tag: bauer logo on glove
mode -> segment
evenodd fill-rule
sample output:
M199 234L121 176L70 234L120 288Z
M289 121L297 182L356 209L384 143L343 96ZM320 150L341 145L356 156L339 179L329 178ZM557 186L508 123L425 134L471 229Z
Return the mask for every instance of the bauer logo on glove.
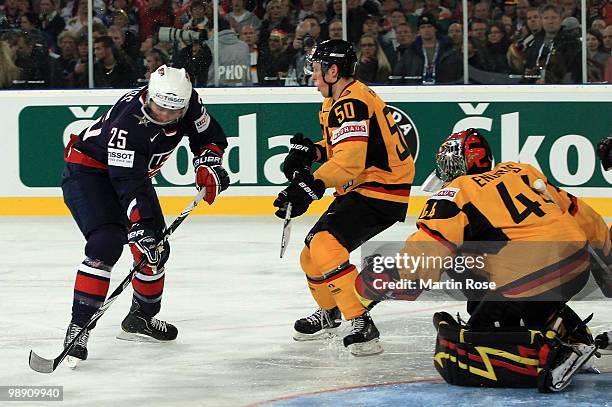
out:
M280 192L273 204L275 207L279 208L275 213L276 216L282 219L285 217L288 203L292 204L291 218L299 216L305 213L311 203L315 200L321 199L326 188L324 182L318 179L314 179L313 174L303 172L297 174L293 179L287 188Z
M214 145L209 145L201 152L200 156L194 158L193 162L196 174L196 182L198 189L205 188L206 192L204 200L210 204L215 201L216 197L223 191L228 188L230 182L228 172L221 166L223 152L220 148Z

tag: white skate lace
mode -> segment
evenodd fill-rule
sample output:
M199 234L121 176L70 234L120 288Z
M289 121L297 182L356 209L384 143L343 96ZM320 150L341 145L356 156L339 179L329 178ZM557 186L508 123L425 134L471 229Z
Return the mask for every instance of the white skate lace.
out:
M318 322L320 322L322 326L325 322L325 318L324 314L326 314L324 310L320 309L316 311L311 315L307 317L306 318L307 322L312 325L313 325Z
M78 335L82 328L75 324L71 324L70 327L70 331L68 337L67 344L71 342ZM81 347L86 347L87 345L89 334L90 333L87 329L81 336L77 342L76 345L83 346Z
M155 318L151 318L151 324L155 329L167 332L167 326L165 321L158 320Z
M359 333L363 331L365 327L365 320L366 319L361 316L353 319L352 322L351 334Z

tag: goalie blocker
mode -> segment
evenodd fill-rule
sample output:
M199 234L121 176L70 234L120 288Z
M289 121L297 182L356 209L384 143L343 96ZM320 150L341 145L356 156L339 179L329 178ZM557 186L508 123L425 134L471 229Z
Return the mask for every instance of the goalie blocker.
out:
M550 327L524 327L478 330L459 323L447 312L434 313L433 322L437 332L434 359L435 368L448 384L473 387L530 388L537 387L539 391L544 393L561 391L569 385L574 375L596 352L597 348L586 325L568 306L558 313Z

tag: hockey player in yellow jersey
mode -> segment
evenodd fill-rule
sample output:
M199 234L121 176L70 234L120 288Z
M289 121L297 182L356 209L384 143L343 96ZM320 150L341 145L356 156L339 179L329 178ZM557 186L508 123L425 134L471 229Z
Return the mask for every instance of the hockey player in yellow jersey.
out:
M294 340L313 340L325 336L339 326L341 314L352 323L352 330L343 340L344 345L355 355L368 355L382 352L377 329L354 288L358 270L349 260L349 253L374 236L406 217L410 190L414 175L414 164L411 152L388 107L373 91L353 77L357 59L350 43L340 40L328 40L318 45L308 59L307 69L310 69L315 86L325 98L319 116L324 138L316 144L298 132L291 140L291 148L282 168L290 183L279 195L273 205L280 209L275 214L284 219L288 203L292 205L291 218L303 214L313 200L320 199L327 188L334 188L336 198L307 235L300 259L301 266L306 275L309 288L319 308L314 314L296 321ZM310 170L313 162L323 163L312 175Z
M436 354L436 366L448 383L481 386L526 386L537 378L540 391L560 391L568 385L572 375L596 352L596 346L585 324L565 303L584 287L594 266L588 250L590 245L603 259L610 255L610 241L607 228L602 218L583 201L550 184L540 171L527 163L503 162L492 168L493 157L488 143L476 129L469 129L449 136L440 147L436 157L437 175L443 186L428 200L417 221L417 231L408 238L398 257L417 256L432 258L455 258L469 254L482 254L486 257L480 266L476 260L471 269L460 274L435 262L425 267L406 267L404 262L395 263L388 272L395 281L408 280L418 282L403 296L416 298L427 281L440 281L444 272L467 285L470 278L486 282L485 289L468 294L468 311L470 318L466 325L458 325L448 313L437 313L434 319L439 333ZM495 368L486 362L489 370L468 368L456 359L466 355L456 346L476 346L476 352L483 343L470 343L462 330L475 330L492 334L485 342L491 345L515 343L508 332L523 332L527 342L495 349ZM560 340L540 347L529 341L533 337L525 327L551 328L554 332L545 337L559 335ZM460 336L450 339L452 335L442 337L440 332L455 325ZM531 359L524 357L531 351L540 358ZM470 356L474 360L483 361L482 356ZM365 286L382 288L368 281ZM519 366L509 365L509 360L519 362ZM362 275L371 275L368 269Z

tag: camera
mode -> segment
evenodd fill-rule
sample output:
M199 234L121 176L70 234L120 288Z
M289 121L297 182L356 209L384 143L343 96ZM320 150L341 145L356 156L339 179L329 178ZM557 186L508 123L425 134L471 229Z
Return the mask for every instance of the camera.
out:
M315 46L316 44L316 42L314 38L309 34L305 34L303 38L303 46L309 48L311 48Z
M179 29L171 27L160 27L157 36L157 41L168 42L177 42L181 41L190 44L194 42L202 43L208 39L208 35L206 30L200 31L195 31Z

